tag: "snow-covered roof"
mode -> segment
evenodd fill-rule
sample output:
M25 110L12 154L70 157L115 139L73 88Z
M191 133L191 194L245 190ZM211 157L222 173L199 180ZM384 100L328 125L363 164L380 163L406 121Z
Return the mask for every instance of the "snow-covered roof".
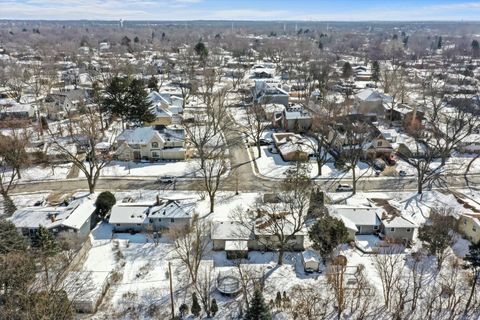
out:
M354 206L342 205L332 205L328 206L328 211L337 215L342 216L353 222L357 226L366 225L379 226L381 223L380 217L383 209L376 207Z
M362 101L381 101L390 102L392 98L389 96L381 93L373 89L369 88L361 91L355 95L356 98Z
M160 204L154 203L123 203L115 205L112 209L110 215L109 223L114 224L148 224L150 218L176 218L174 219L183 218L191 218L194 206L192 202L188 201L164 200L160 200Z
M397 216L390 220L388 219L384 219L383 221L383 225L387 228L416 228L417 226L415 223L402 216Z
M161 140L163 140L159 132L152 127L140 127L133 129L126 129L117 137L117 141L124 141L130 144L146 144L150 142L154 137L156 137Z
M310 261L320 263L321 258L320 257L317 252L312 249L306 249L306 250L302 252L302 257L305 263L306 262Z
M239 222L235 221L217 221L212 224L211 231L211 240L248 240L252 239L253 235L252 234L252 230L243 224Z
M68 204L67 206L63 205L55 207L29 207L17 210L9 220L18 228L26 228L35 229L42 226L48 229L62 226L78 230L81 228L88 219L95 211L95 198L92 194L91 196L75 199Z

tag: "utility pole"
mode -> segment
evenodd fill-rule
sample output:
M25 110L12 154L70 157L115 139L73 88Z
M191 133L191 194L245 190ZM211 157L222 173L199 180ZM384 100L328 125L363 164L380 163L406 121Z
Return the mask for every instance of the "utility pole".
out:
M170 291L171 309L171 318L174 319L174 305L173 292L172 277L171 266L171 262L168 263L169 275L169 283Z

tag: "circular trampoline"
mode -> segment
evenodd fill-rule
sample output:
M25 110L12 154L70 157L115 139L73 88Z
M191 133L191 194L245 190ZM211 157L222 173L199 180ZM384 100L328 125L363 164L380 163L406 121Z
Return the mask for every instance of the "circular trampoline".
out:
M231 296L232 295L236 295L241 289L240 282L238 278L234 276L230 275L226 275L226 276L219 275L217 278L217 288L219 292L225 295Z

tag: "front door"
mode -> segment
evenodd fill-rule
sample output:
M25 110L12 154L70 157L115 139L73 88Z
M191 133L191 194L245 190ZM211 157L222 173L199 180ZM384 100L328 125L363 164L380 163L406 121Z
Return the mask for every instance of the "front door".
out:
M134 151L133 153L133 157L135 161L141 160L141 155L140 151Z

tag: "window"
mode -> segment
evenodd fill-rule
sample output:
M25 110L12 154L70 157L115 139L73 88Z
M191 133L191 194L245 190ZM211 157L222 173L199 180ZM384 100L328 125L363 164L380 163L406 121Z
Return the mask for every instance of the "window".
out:
M174 223L175 222L173 217L172 219L171 217L171 223Z
M411 232L411 230L412 229L408 228L407 227L406 232Z
M375 225L373 228L374 230L378 230L379 228L379 227Z
M116 226L120 226L120 224L116 224Z
M153 223L153 219L149 219L149 222L152 223Z
M466 226L467 223L467 219L463 219L463 222Z
M390 228L391 233L392 232L395 232L395 228Z
M152 148L158 148L158 142L152 142L151 144Z
M377 141L377 146L380 147L382 146L382 141Z
M137 226L141 226L141 224L137 224Z
M152 152L152 158L159 158L159 156L158 152Z

